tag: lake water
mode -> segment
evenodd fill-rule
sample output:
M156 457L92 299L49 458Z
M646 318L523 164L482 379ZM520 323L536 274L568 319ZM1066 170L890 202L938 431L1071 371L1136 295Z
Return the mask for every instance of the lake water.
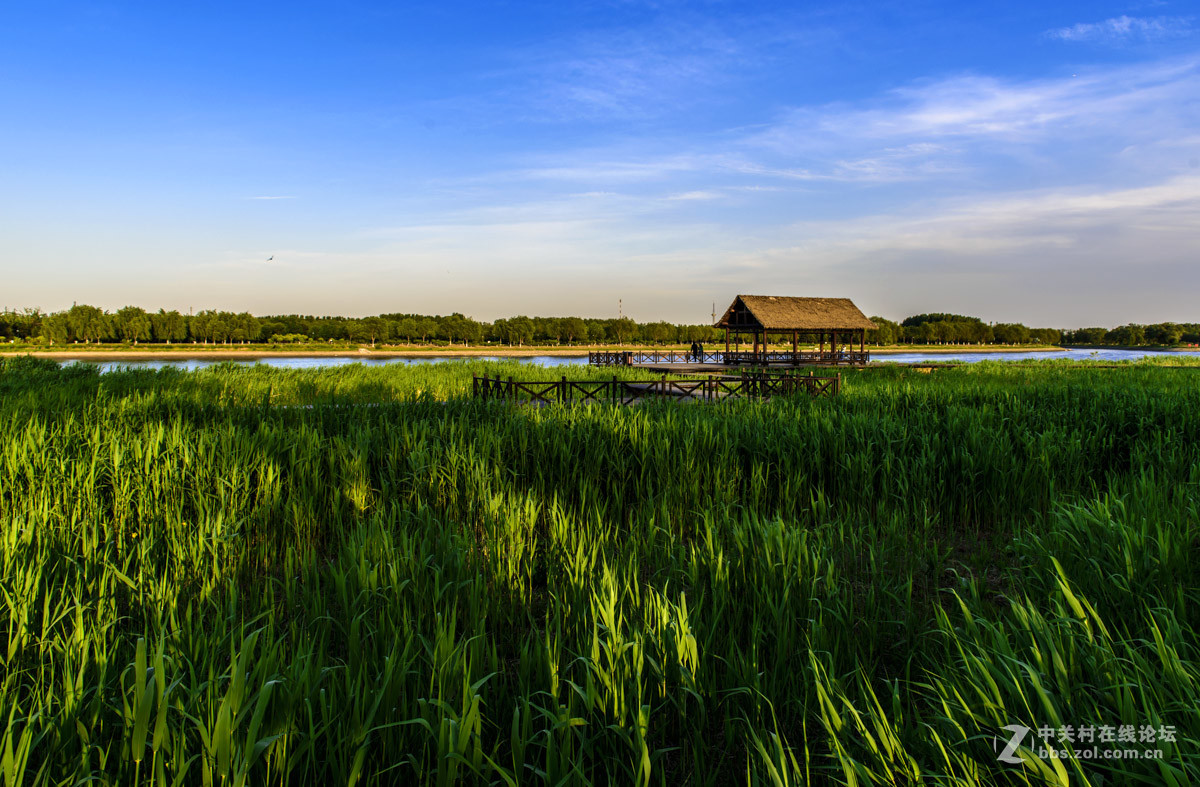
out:
M1054 352L998 352L900 353L875 355L871 363L917 363L947 361L977 362L985 360L1006 361L1052 359L1126 361L1147 357L1170 356L1200 356L1200 348L1175 351L1103 349L1099 350L1077 349ZM414 358L317 357L282 357L240 361L234 363L249 365L260 363L274 368L291 369L325 368L359 364L370 366L450 362L469 359L458 356L433 356ZM89 361L65 361L64 364L79 363L96 364L104 373L120 368L143 369L177 368L191 371L227 361L192 358L173 360ZM543 355L507 359L497 356L480 356L468 360L515 360L545 367L587 365L587 356L557 356Z
M525 356L517 358L508 358L497 356L429 356L413 358L377 358L350 356L341 357L319 356L304 357L295 356L233 361L226 359L202 359L105 361L75 360L63 361L64 366L75 363L96 365L103 373L123 368L130 369L148 369L175 368L188 371L200 369L220 363L235 363L239 365L262 364L273 368L290 369L329 368L359 364L366 366L406 365L474 360L483 361L515 360L547 367L560 366L587 365L587 356Z
M1009 352L992 352L906 353L877 354L872 357L872 363L917 363L956 360L954 361L975 362L989 360L1007 361L1055 359L1114 361L1127 361L1150 357L1175 356L1200 356L1200 348L1172 350L1076 349L1048 352L1044 351L1026 352L1017 351Z

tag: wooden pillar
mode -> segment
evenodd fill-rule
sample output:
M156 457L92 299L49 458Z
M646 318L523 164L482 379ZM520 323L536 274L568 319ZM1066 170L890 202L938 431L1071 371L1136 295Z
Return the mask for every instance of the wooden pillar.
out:
M820 351L823 355L825 348L825 331L819 332L820 344Z
M860 329L860 353L865 352L865 329Z
M798 331L793 330L792 335L792 344L793 356L798 352Z
M725 328L725 351L727 355L730 351L730 343L729 328L727 325Z

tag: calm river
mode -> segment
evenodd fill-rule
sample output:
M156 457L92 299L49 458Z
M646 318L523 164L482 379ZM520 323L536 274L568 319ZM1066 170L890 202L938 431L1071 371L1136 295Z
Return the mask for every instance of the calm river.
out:
M1200 349L1173 351L1103 349L1098 350L1077 349L1055 352L994 352L900 353L878 354L873 357L872 364L889 363L917 363L955 360L969 362L988 360L1002 361L1052 359L1123 361L1160 356L1200 356ZM291 369L325 368L357 364L372 366L399 364L436 363L464 360L515 360L541 366L565 366L586 365L586 356L548 356L526 356L514 359L497 356L480 356L468 359L451 356L431 356L414 358L308 357L283 357L238 361L234 363L249 365L260 363L274 368ZM152 369L171 367L187 370L195 370L226 361L190 358L177 360L83 361L65 361L66 364L77 363L95 364L105 373L119 368Z

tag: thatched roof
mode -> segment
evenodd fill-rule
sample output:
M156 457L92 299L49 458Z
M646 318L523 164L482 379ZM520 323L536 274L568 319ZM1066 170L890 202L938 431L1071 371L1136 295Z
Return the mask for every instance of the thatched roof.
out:
M781 331L820 331L872 329L878 328L848 298L828 298L773 296L739 295L717 323L717 327L739 327L757 323L760 330ZM743 312L751 321L730 320L736 313Z

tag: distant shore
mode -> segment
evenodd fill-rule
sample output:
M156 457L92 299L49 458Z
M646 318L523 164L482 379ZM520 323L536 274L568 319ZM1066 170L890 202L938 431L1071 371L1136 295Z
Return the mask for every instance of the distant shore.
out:
M372 359L442 357L531 357L536 356L581 357L596 351L666 351L687 352L687 347L634 347L624 346L542 347L480 346L460 347L351 348L343 347L334 349L318 348L279 349L258 347L239 348L187 345L175 345L168 348L160 346L154 348L101 346L94 349L82 349L77 346L58 348L0 347L0 354L23 355L61 360L83 360L104 361L223 360L244 361L275 358L297 358L314 357ZM1053 346L896 345L868 349L870 353L879 355L912 353L933 354L944 353L1063 352L1066 348ZM714 345L708 345L710 351L719 349Z

